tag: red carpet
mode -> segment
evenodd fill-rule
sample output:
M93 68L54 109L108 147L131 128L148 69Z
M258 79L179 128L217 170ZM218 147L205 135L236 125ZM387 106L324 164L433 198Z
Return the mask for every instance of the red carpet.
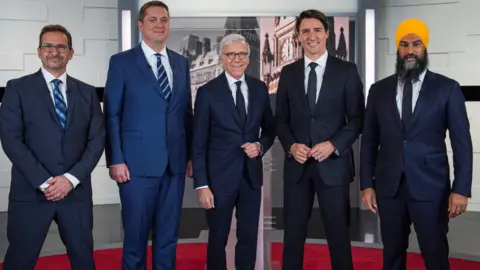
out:
M204 266L206 261L206 244L179 244L177 254L177 270L204 270ZM325 270L330 269L329 254L328 247L324 245L307 244L305 250L305 259L304 270L315 270L320 269ZM381 270L381 262L382 250L378 249L360 248L354 246L353 251L354 266L356 270ZM121 269L121 249L111 249L107 250L100 250L95 252L96 265L98 270L116 270ZM37 264L36 270L63 270L70 269L67 255L58 255L56 256L48 256L40 258ZM451 270L476 270L480 269L480 262L473 262L456 259L451 259ZM408 254L407 270L424 270L423 261L420 254ZM274 243L272 246L271 255L272 261L281 262L282 247L282 243ZM276 270L280 270L280 264L274 264ZM148 255L150 259L150 250ZM150 264L148 269L151 269Z

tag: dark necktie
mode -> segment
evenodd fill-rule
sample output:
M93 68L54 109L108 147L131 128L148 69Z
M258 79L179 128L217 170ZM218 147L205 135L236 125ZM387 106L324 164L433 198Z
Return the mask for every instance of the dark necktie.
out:
M241 90L241 87L242 81L238 81L234 83L237 85L236 96L236 105L237 111L240 117L240 120L243 126L245 124L247 116L246 111L246 109L245 100Z
M57 116L58 116L59 122L63 130L65 130L67 117L67 106L64 97L61 92L59 87L62 82L62 81L58 79L55 79L50 82L53 84L53 89L54 103Z
M316 102L317 86L317 75L315 69L316 68L318 64L312 61L309 65L310 69L308 81L307 90L307 99L311 113L313 114L315 107Z
M158 77L157 79L159 83L162 95L164 96L165 100L169 101L171 95L171 91L166 71L161 61L161 54L158 53L154 55L157 57L157 71Z
M412 111L412 84L411 80L407 80L405 83L403 92L402 107L402 121L406 132L407 131L408 131L410 127L411 123Z

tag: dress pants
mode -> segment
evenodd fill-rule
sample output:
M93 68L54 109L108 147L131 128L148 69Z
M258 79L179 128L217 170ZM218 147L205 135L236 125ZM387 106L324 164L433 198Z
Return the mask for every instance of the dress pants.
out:
M283 260L282 264L284 270L303 270L304 246L307 235L307 230L312 210L315 192L317 195L320 212L325 230L330 254L332 270L353 270L350 238L349 233L350 215L349 182L336 186L326 186L320 177L317 166L318 162L312 159L308 159L306 164L302 178L297 182L284 181L284 239Z

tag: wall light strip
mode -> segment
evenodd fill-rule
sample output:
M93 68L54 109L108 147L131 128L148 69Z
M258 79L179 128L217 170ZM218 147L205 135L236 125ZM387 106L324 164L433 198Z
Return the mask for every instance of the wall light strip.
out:
M366 9L365 18L365 98L366 96L365 103L367 100L368 94L371 86L375 81L375 21L375 9Z
M131 11L129 10L122 10L122 23L121 27L122 31L122 51L125 51L131 49L132 45L131 37L132 33L131 24Z

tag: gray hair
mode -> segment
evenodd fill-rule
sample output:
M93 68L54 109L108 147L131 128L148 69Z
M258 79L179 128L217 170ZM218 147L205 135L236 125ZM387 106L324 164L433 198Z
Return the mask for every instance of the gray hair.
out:
M233 33L223 37L220 43L220 54L223 54L223 49L226 45L230 45L233 43L238 42L242 42L247 45L248 51L248 56L250 56L250 47L245 37L239 34Z

